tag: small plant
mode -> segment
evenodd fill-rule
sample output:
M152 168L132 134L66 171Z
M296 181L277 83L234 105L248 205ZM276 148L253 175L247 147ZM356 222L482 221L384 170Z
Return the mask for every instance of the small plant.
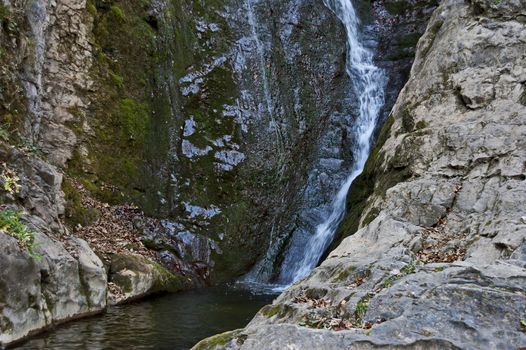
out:
M19 148L23 151L30 153L34 155L39 155L42 153L39 147L31 142L27 140L23 140L21 144L19 144Z
M5 142L8 142L9 140L9 132L4 129L5 128L0 127L0 139Z
M364 302L359 302L356 307L355 314L356 318L362 320L365 315L367 311L368 307L368 304Z
M362 324L363 320L364 317L367 312L369 304L369 301L374 297L374 293L369 293L365 296L357 303L354 316L355 316L356 324Z
M39 261L42 257L41 255L34 252L36 245L34 241L35 239L35 233L31 230L23 223L20 220L20 214L12 209L8 209L0 211L0 231L2 231L17 239L21 247L26 248L31 256Z
M417 262L418 261L414 260L412 262L403 267L400 271L403 276L414 273L416 270L416 266Z
M4 164L3 163L4 169L1 176L1 177L3 181L3 186L4 190L8 192L10 194L16 194L20 192L21 186L19 183L20 179L19 178L14 171L10 169Z
M123 89L124 87L124 80L122 76L118 75L119 74L110 73L112 79L114 83L119 89Z

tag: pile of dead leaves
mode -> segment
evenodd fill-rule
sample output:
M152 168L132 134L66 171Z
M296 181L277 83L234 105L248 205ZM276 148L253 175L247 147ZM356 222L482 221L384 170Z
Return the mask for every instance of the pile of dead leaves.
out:
M87 241L93 250L106 255L114 253L125 253L138 254L146 257L152 260L156 260L156 253L145 247L141 240L143 231L139 228L145 225L157 225L156 219L146 218L143 213L138 207L131 205L121 205L113 206L99 201L91 196L87 190L79 183L72 179L68 179L76 191L80 194L82 207L89 209L96 209L100 214L95 222L86 226L78 225L70 229L74 232L74 235Z
M418 259L425 263L450 263L455 261L464 260L466 253L466 248L461 245L460 244L466 237L451 233L447 229L447 216L438 220L437 224L422 231L422 236L423 248L417 253ZM453 244L453 242L459 242L459 244Z
M331 301L321 298L322 299L317 299L309 298L305 296L297 296L293 298L293 302L296 303L300 303L307 304L312 307L315 308L325 308L329 306Z

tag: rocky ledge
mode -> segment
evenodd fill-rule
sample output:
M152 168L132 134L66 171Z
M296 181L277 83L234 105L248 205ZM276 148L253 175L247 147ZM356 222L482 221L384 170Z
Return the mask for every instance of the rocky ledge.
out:
M424 35L419 41L410 79L398 99L363 175L355 183L348 202L363 209L356 216L352 210L344 223L347 237L310 276L286 290L273 304L262 309L246 328L203 340L194 349L440 349L516 349L526 346L526 61L526 2L522 0L503 1L489 0L444 0L435 11ZM357 222L355 230L349 221Z
M146 247L144 237L163 228L157 219L146 218L135 206L112 206L89 197L79 184L68 179L68 186L77 186L76 191L67 191L66 197L74 192L78 197L66 205L62 189L64 176L53 166L31 153L6 144L0 141L0 158L7 161L0 163L3 191L0 198L3 203L0 208L0 347L20 341L34 334L64 322L102 312L109 306L136 300L157 293L178 291L204 283L193 263L185 261L166 249L157 251ZM91 222L78 223L76 227L65 227L62 218L68 215L71 202L83 205L82 217L95 216Z
M188 280L180 275L171 273L160 265L140 255L124 254L112 254L106 264L91 248L87 242L79 238L57 239L35 230L34 248L31 254L15 237L0 232L0 266L9 267L0 269L0 345L7 345L64 322L102 312L109 306L124 303L151 295L155 293L180 291L188 287Z

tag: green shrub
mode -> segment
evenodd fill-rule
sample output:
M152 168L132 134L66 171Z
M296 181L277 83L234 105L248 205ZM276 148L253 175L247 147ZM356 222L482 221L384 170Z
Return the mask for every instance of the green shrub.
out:
M39 260L43 257L33 251L36 245L34 241L35 239L35 233L31 230L23 223L20 220L20 213L10 209L0 211L0 230L8 234L17 239L22 247L27 248L30 255L38 260Z
M21 187L19 183L20 179L19 178L14 171L10 169L4 164L4 169L1 175L1 179L3 183L3 189L9 193L12 194L18 194L20 191Z
M126 17L124 12L122 8L120 6L116 5L112 5L110 8L112 14L117 20L121 22L125 22L126 21Z

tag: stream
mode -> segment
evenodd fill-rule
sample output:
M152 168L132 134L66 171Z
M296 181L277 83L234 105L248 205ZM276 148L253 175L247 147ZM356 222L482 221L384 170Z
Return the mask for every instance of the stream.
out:
M80 349L99 350L124 349L187 350L204 338L220 333L246 326L261 307L272 302L276 295L237 286L223 286L155 297L140 302L110 308L105 314L65 324L31 339L15 349L22 350L61 350Z

